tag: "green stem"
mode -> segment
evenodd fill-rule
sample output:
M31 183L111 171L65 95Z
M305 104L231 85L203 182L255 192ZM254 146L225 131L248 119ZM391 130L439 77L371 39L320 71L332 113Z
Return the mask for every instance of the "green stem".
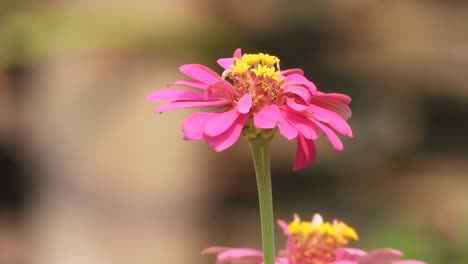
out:
M274 230L273 205L272 200L271 178L270 171L270 154L269 149L270 139L264 139L259 138L248 141L251 151L254 163L257 183L259 200L261 224L262 242L263 246L264 264L275 264L275 253Z

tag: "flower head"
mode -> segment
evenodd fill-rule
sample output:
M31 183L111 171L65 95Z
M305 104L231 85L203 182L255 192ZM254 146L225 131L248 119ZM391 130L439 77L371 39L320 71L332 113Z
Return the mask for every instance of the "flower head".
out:
M336 93L324 93L317 90L315 85L304 76L301 69L280 70L279 58L266 54L241 54L241 50L237 49L232 57L219 59L217 63L225 69L222 76L202 65L196 64L189 64L181 66L178 70L193 79L180 81L170 84L192 88L192 90L168 89L156 91L147 97L147 101L171 101L170 103L156 107L154 111L160 113L170 110L183 108L202 107L218 107L220 111L192 113L183 123L184 140L196 140L205 139L209 147L219 152L228 148L234 144L241 134L248 139L254 139L260 137L267 139L272 137L277 130L289 140L296 139L297 147L294 170L302 169L315 160L316 152L314 142L318 137L320 131L327 137L335 150L339 151L343 150L343 145L336 132L352 138L352 131L346 121L351 115L351 111L348 105L351 101L351 97Z
M358 236L354 229L342 222L336 220L331 223L323 221L321 215L315 214L311 221L301 221L298 215L294 215L294 220L288 225L283 221L279 219L278 223L288 238L286 253L291 263L300 264L323 264L331 262L335 260L338 249L346 246L350 240L357 240Z
M340 221L324 222L322 217L318 214L315 214L311 221L301 221L298 215L294 215L294 220L288 224L282 220L278 220L278 224L282 229L287 237L287 245L285 249L280 251L279 255L276 259L275 264L426 264L425 262L414 260L401 260L402 252L398 250L387 248L375 249L368 252L360 249L346 247L351 240L357 240L358 236L353 228ZM217 263L263 264L263 259L262 254L259 250L244 248L234 248L212 247L203 251L203 254L217 254Z

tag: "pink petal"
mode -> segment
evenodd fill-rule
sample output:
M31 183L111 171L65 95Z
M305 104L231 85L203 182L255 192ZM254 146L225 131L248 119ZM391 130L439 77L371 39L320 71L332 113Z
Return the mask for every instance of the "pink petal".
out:
M265 107L258 112L254 114L254 123L255 127L265 129L271 129L275 127L281 117L281 114L279 109L277 105L270 105Z
M351 103L352 99L348 96L344 94L336 93L325 93L318 91L317 93L317 97L320 97L326 99L334 100L342 102L347 104Z
M227 70L231 69L230 65L234 65L235 62L234 58L241 58L241 49L239 48L237 49L236 49L234 53L232 58L222 58L218 60L217 61L217 62L220 66L226 70Z
M302 112L307 110L310 108L307 105L299 104L293 99L289 98L287 98L287 106L291 109L298 112Z
M249 112L252 106L252 95L250 94L244 94L240 99L237 104L238 111L243 114L245 114Z
M427 264L426 262L415 260L404 260L400 261L393 262L390 264Z
M284 257L277 257L275 260L275 264L290 264L289 259Z
M241 263L249 263L258 264L263 262L263 256L262 252L254 249L246 248L233 248L215 247L211 247L206 249L202 252L202 256L203 255L217 254L217 263L231 263L235 261L243 261Z
M151 93L146 99L146 100L152 102L157 101L161 101L186 100L196 100L201 101L205 99L205 96L202 94L190 91L184 90L169 90L165 89L167 90L161 90Z
M223 59L218 59L217 62L220 66L226 70L232 69L231 68L230 66L234 64L234 59L232 58L221 58Z
M360 264L356 261L346 260L340 260L338 261L337 261L329 263L330 264Z
M219 75L210 69L205 66L198 64L187 64L180 67L179 68L180 71L186 75L193 78L194 79L203 83L210 84L222 79Z
M297 171L304 168L315 160L316 156L316 150L315 145L313 140L307 140L306 138L299 134L297 138L297 147L293 170Z
M279 227L283 230L284 234L291 234L289 230L288 225L284 220L277 220L277 223Z
M294 128L298 130L298 132L304 136L305 138L314 140L318 138L318 132L317 134L318 129L316 125L310 120L306 117L301 115L296 114L291 111L285 110L287 111L283 111L283 118L285 118Z
M202 101L198 102L196 101L194 102L178 101L164 105L159 106L154 109L155 112L160 113L171 110L177 109L188 108L203 107L207 107L224 106L229 104L229 102L225 100L218 100L214 101Z
M179 81L166 85L169 86L174 86L176 85L185 86L198 89L204 90L206 89L208 85L195 80L181 80L183 81Z
M306 87L314 94L316 94L317 90L316 86L313 83L303 76L298 74L292 74L285 77L285 86L296 85L302 85Z
M301 86L287 86L281 89L282 94L286 94L291 93L291 94L299 96L305 103L310 103L311 101L312 96L311 92L307 89Z
M336 151L342 151L343 149L343 145L341 141L335 133L330 129L324 125L319 122L313 120L311 121L320 128L326 136Z
M357 260L367 254L368 253L363 250L354 248L339 248L336 255L336 260Z
M314 96L314 104L332 111L335 112L341 116L346 120L346 119L350 118L352 113L350 107L347 105L351 102L351 98L349 96L342 94L334 93L326 94L319 92L315 98Z
M198 140L204 138L204 127L207 120L215 115L215 113L201 112L203 113L194 113L188 116L185 120L182 127L184 134L184 139L189 140Z
M293 69L289 69L281 71L281 74L285 76L294 74L303 75L304 75L304 73L302 69L298 68L291 68Z
M392 261L397 260L402 257L402 253L400 251L393 249L378 249L370 251L367 255L366 255L360 259L359 263L362 264L385 264Z
M241 48L239 48L235 50L233 54L233 58L241 58L242 56L241 52Z
M227 130L223 133L215 137L211 137L207 136L206 139L208 146L218 152L220 152L228 148L234 144L237 140L239 137L241 133L246 120L250 116L248 115L240 115L234 124Z
M206 121L205 125L204 132L207 136L214 137L219 135L224 132L231 127L238 117L240 115L236 108L226 112L218 113L214 114L210 119Z
M279 120L278 125L277 123L280 132L286 139L290 140L296 138L298 134L298 130L294 127L285 119L281 116Z
M208 98L225 98L230 101L233 101L234 89L234 88L231 83L228 82L224 80L220 80L208 86L205 93Z
M327 123L334 129L340 133L349 137L353 137L352 131L350 127L347 123L341 116L334 112L330 110L311 104L310 108L315 118L319 121Z

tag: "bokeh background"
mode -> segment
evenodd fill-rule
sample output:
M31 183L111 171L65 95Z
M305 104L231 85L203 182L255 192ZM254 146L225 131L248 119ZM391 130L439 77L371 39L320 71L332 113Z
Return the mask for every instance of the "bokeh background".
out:
M295 211L307 218L320 211L326 219L339 218L358 229L361 240L353 245L365 248L394 247L404 250L407 257L422 259L430 263L468 264L468 71L468 2L456 0L374 0L258 1L176 0L0 0L0 263L72 264L77 263L214 263L213 258L200 256L201 249L211 245L261 247L255 180L247 144L241 141L223 153L215 153L202 142L182 141L181 123L191 109L156 115L151 111L155 105L145 102L145 95L183 77L176 68L184 63L201 63L217 69L216 59L230 55L239 46L247 53L266 52L280 57L283 68L301 67L321 90L352 95L354 140L344 139L345 151L337 154L325 140L318 140L318 161L299 173L292 173L295 143L276 137L272 149L272 163L275 211L277 217L289 220ZM278 229L278 249L285 243Z

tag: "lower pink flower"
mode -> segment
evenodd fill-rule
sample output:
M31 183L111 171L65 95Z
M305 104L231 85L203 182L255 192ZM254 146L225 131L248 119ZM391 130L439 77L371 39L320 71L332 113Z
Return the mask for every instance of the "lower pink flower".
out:
M352 131L346 121L351 115L351 111L348 105L351 101L351 97L336 93L323 93L318 91L313 83L303 76L303 71L299 69L279 70L279 58L265 54L246 54L242 55L240 49L236 49L232 58L224 58L217 61L225 69L222 76L202 65L196 64L189 64L181 66L178 70L193 79L175 82L169 85L185 86L193 90L174 89L157 91L147 96L147 101L171 101L170 103L156 107L154 111L160 113L174 109L200 107L219 107L220 111L192 113L184 122L182 129L186 140L196 140L205 139L209 147L219 152L231 147L243 133L249 140L258 137L270 137L277 128L287 140L297 139L297 150L294 165L294 170L302 169L315 160L316 154L314 141L319 137L319 132L323 133L331 143L334 149L338 151L343 150L343 145L336 132L349 137L353 136Z
M394 249L387 248L375 249L367 252L360 249L350 248L346 247L350 240L357 240L358 236L354 229L341 222L335 220L331 223L323 221L322 217L317 213L310 222L303 221L296 215L291 223L288 224L280 219L278 223L287 237L287 243L286 248L280 251L275 262L277 264L426 264L425 262L414 260L400 260L403 255L401 251ZM204 250L201 254L206 255L215 254L217 257L217 263L236 264L263 264L263 259L262 252L255 249L243 248L210 247Z

